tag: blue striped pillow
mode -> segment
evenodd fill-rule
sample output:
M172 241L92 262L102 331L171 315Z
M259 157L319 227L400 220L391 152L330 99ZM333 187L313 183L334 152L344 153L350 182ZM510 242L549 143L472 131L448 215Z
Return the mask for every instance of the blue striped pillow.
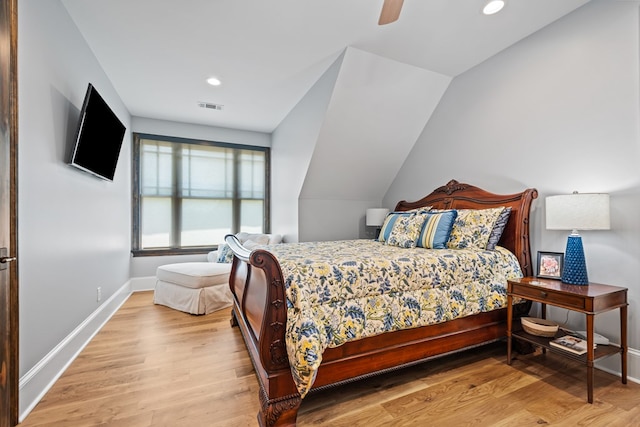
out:
M396 221L399 217L407 217L415 214L415 212L390 212L385 219L380 232L378 240L382 242L386 242L388 240L394 225Z
M427 217L417 242L417 246L419 247L435 249L444 249L449 239L453 224L457 216L457 210L449 210L451 211L433 212L429 212L422 214Z
M399 217L395 222L392 230L388 238L385 243L392 246L397 246L405 248L415 248L417 239L420 234L426 218L424 215L415 214L407 217Z

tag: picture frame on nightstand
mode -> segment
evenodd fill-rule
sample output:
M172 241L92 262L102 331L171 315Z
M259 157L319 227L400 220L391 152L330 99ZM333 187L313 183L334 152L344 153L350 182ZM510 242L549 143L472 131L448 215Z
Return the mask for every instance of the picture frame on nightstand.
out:
M564 257L564 253L558 252L550 252L538 251L537 256L537 272L536 277L554 279L561 279Z

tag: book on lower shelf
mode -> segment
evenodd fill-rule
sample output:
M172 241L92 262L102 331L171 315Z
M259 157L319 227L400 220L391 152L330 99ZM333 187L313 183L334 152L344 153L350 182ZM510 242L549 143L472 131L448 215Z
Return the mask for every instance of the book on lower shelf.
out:
M566 335L550 341L550 345L570 352L579 355L585 354L587 351L587 341L583 339L570 335ZM594 348L596 347L594 343Z

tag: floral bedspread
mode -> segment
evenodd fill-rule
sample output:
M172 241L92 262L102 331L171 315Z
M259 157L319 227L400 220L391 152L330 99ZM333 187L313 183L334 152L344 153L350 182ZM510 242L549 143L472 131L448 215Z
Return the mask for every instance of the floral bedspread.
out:
M294 380L300 393L304 397L312 385L326 347L336 347L346 342L386 332L428 325L506 306L506 284L508 278L523 277L517 258L506 249L498 247L493 252L474 249L408 249L389 246L377 241L363 240L297 243L265 247L278 258L285 279L288 311L286 340L289 359Z

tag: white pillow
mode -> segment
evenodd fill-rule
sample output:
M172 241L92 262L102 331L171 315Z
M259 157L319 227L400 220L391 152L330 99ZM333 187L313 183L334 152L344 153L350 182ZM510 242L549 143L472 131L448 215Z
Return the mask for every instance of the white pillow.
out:
M236 236L240 242L244 245L247 241L251 241L261 245L265 245L269 244L270 236L266 234L258 233L251 233L241 232L236 234Z
M217 262L218 254L218 250L216 250L209 252L207 255L207 260L210 262Z

